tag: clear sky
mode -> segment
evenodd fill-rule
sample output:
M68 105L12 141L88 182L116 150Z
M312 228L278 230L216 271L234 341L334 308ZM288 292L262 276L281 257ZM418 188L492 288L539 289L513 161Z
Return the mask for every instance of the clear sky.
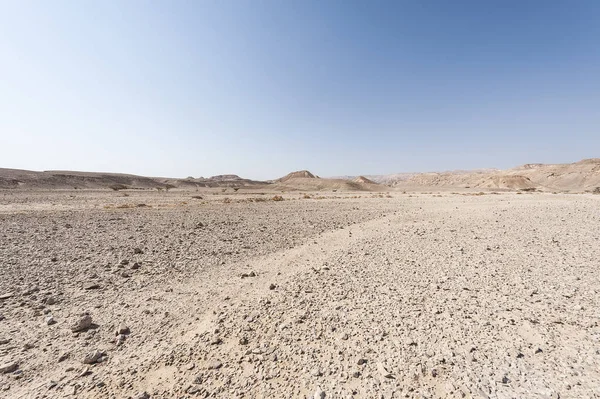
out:
M600 156L600 1L506 1L327 1L244 0L186 1L40 1L0 0L0 167L40 170L59 169L134 173L143 175L181 177L233 173L256 179L275 178L297 169L307 169L322 176L370 174L496 167L505 168L531 162L559 163Z

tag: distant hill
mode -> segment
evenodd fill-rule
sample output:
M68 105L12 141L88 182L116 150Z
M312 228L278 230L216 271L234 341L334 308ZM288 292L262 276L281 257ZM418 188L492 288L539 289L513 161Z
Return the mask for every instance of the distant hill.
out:
M285 176L278 179L275 181L281 182L285 182L292 179L303 178L307 178L311 179L318 178L317 176L306 170L302 170L300 171L291 172Z
M507 170L489 169L483 169L468 171L433 172L421 173L402 173L386 175L366 176L376 182L403 189L424 188L477 188L518 190L519 189L535 189L549 191L593 191L596 187L600 187L600 157L567 164L527 164Z
M363 177L357 179L353 181L345 179L325 178L321 178L306 170L303 170L290 173L282 178L276 180L270 188L279 190L290 191L380 191L385 188Z
M69 171L42 171L44 172L13 169L6 169L0 168L0 189L13 189L17 188L28 189L109 189L117 190L124 189L158 189L181 188L216 187L238 187L262 185L267 183L241 178L236 175L221 175L208 178L197 178L189 177L184 179L153 177L147 177L128 174Z

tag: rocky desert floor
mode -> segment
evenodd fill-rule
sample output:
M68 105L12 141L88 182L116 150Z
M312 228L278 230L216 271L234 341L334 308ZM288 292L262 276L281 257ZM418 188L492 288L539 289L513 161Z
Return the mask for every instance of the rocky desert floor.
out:
M271 201L274 194L197 192L22 191L0 190L0 397L7 398L584 398L600 397L600 195L540 194L373 194L369 193L283 194L283 201Z

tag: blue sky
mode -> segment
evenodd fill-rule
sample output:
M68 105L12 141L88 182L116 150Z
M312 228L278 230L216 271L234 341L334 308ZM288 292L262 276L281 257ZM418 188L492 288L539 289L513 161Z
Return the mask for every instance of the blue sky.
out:
M15 1L0 1L0 167L40 170L61 169L135 173L144 175L182 177L234 173L257 179L275 178L300 168L325 176L499 167L504 168L530 162L561 163L600 155L600 1L241 1Z

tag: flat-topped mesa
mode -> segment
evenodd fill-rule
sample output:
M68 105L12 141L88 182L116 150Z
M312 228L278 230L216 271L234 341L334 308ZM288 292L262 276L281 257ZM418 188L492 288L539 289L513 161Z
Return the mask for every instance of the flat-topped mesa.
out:
M317 176L306 170L300 170L302 171L298 171L292 172L285 176L279 179L276 181L283 182L287 181L291 179L302 178L318 178Z
M243 179L237 175L233 174L225 174L223 175L218 175L210 177L208 180L219 181L230 181L245 180Z

